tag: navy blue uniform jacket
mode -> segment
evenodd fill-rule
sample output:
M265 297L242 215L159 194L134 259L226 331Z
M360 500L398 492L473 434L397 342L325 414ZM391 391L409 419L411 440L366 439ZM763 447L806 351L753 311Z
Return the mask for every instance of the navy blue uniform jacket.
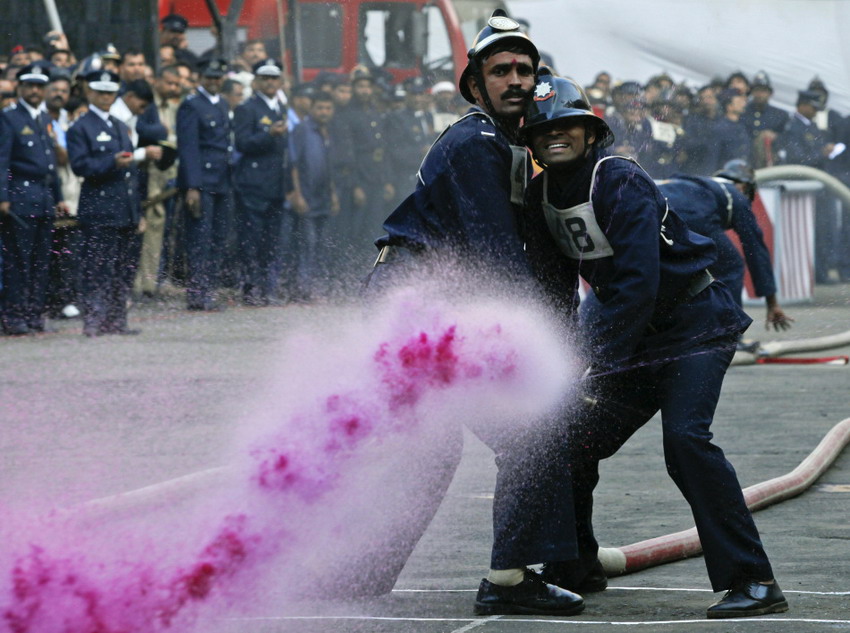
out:
M291 188L287 160L287 134L272 136L269 132L271 125L276 121L284 120L285 113L281 107L279 112L274 112L259 95L255 94L243 104L235 109L233 123L236 147L241 156L235 172L234 182L238 190L249 192L253 195L268 199L282 199Z
M590 361L596 368L615 367L636 363L656 361L683 353L699 342L742 331L752 321L736 305L726 287L716 282L695 297L688 297L687 291L694 278L715 261L715 247L710 239L693 233L673 211L666 214L666 202L652 179L634 162L621 158L614 158L603 163L598 172L592 198L596 222L613 250L613 255L596 259L570 262L593 289L582 303L580 314L583 332L590 345ZM566 259L552 237L542 211L543 177L539 176L530 183L528 191L529 221L529 252L536 270L541 260ZM549 202L558 208L565 209L587 202L593 168L601 154L593 152L574 173L559 179L555 192L550 185ZM568 278L563 279L564 292L569 292L576 285Z
M81 223L105 226L130 226L139 223L140 209L136 167L117 168L114 155L120 152L133 152L134 148L126 125L114 117L110 116L111 127L91 110L75 122L67 132L68 153L73 172L84 179L81 189L78 211L78 218Z
M213 193L224 193L230 190L230 162L231 145L230 138L231 126L226 101L221 97L215 105L206 97L201 94L195 94L186 98L178 109L176 121L179 165L178 170L178 187L183 190L198 189Z
M507 138L479 108L473 107L468 115L449 128L433 146L426 157L419 172L416 188L389 216L383 226L388 234L375 242L379 247L386 244L401 245L416 250L448 250L482 263L488 263L511 273L528 274L528 264L518 232L518 217L522 206L511 204L512 149ZM531 173L528 163L526 175Z
M38 127L26 108L19 106L10 106L0 113L0 202L11 202L13 213L33 217L52 216L56 213L54 205L62 200L59 177L56 173L56 159L54 146L47 132L49 119L46 113L38 115L42 127Z
M722 179L678 175L673 179L658 183L660 190L673 210L684 219L690 229L715 240L726 239L725 231L731 229L737 234L741 242L748 267L758 296L769 296L777 292L769 253L760 228L753 213L750 200L738 190L733 182Z

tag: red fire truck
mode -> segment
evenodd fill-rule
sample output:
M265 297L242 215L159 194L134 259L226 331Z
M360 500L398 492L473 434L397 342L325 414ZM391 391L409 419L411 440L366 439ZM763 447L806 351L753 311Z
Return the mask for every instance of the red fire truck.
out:
M357 64L387 70L397 82L411 76L427 74L436 79L456 79L465 66L468 43L500 2L484 0L245 0L238 24L238 40L264 39L270 50L285 51L284 58L291 76L297 81L309 81L321 70L348 72ZM207 50L215 44L211 30L213 21L206 3L199 0L160 0L160 18L171 13L179 13L189 20L188 40L193 51ZM220 13L225 15L231 0L215 0Z

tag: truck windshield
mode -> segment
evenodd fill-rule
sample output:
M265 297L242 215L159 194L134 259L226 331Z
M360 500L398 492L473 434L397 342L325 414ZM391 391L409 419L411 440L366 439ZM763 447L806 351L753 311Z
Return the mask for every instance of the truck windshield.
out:
M335 68L343 65L342 50L343 35L342 20L343 15L339 4L331 2L315 3L305 3L298 4L298 20L299 46L303 67L314 68Z
M416 65L416 56L413 43L415 22L413 16L416 9L415 4L400 2L363 3L360 8L359 25L361 34L358 57L360 62L370 67L410 68Z

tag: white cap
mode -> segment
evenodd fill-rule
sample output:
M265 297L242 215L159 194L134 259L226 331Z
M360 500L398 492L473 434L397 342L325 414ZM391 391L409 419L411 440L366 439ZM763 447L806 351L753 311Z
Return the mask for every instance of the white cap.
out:
M448 81L440 81L433 85L431 89L431 94L443 93L444 92L453 94L456 92L456 88L452 82Z

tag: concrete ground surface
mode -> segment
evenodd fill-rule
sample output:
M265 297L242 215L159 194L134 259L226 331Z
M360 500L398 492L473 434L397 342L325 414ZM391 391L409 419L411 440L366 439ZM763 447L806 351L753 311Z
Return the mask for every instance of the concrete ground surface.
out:
M0 508L66 506L150 486L222 465L234 418L246 407L245 394L274 359L277 338L321 308L306 306L231 309L221 313L188 313L176 296L161 303L148 303L133 307L130 324L143 330L139 336L83 339L79 320L54 322L58 333L0 340ZM705 620L705 608L718 597L710 592L702 558L679 561L610 580L608 591L587 596L587 610L577 617L473 617L474 593L489 561L491 502L495 471L491 452L467 433L462 464L437 515L414 552L391 594L376 599L349 601L334 595L319 603L287 604L210 622L210 629L239 633L411 632L434 633L545 633L562 630L664 632L707 631L757 633L850 630L850 448L843 452L824 476L800 496L757 512L755 519L791 608L788 613L756 618L716 621ZM833 426L850 415L850 367L819 365L754 365L729 370L713 430L745 487L788 473L801 462ZM620 546L692 527L689 509L664 470L659 422L656 417L615 456L603 463L594 517L599 541L606 546ZM762 308L747 308L756 320L747 337L764 341L816 337L850 330L850 285L818 286L814 303L786 308L797 321L789 333L764 333ZM849 347L797 356L850 355Z

